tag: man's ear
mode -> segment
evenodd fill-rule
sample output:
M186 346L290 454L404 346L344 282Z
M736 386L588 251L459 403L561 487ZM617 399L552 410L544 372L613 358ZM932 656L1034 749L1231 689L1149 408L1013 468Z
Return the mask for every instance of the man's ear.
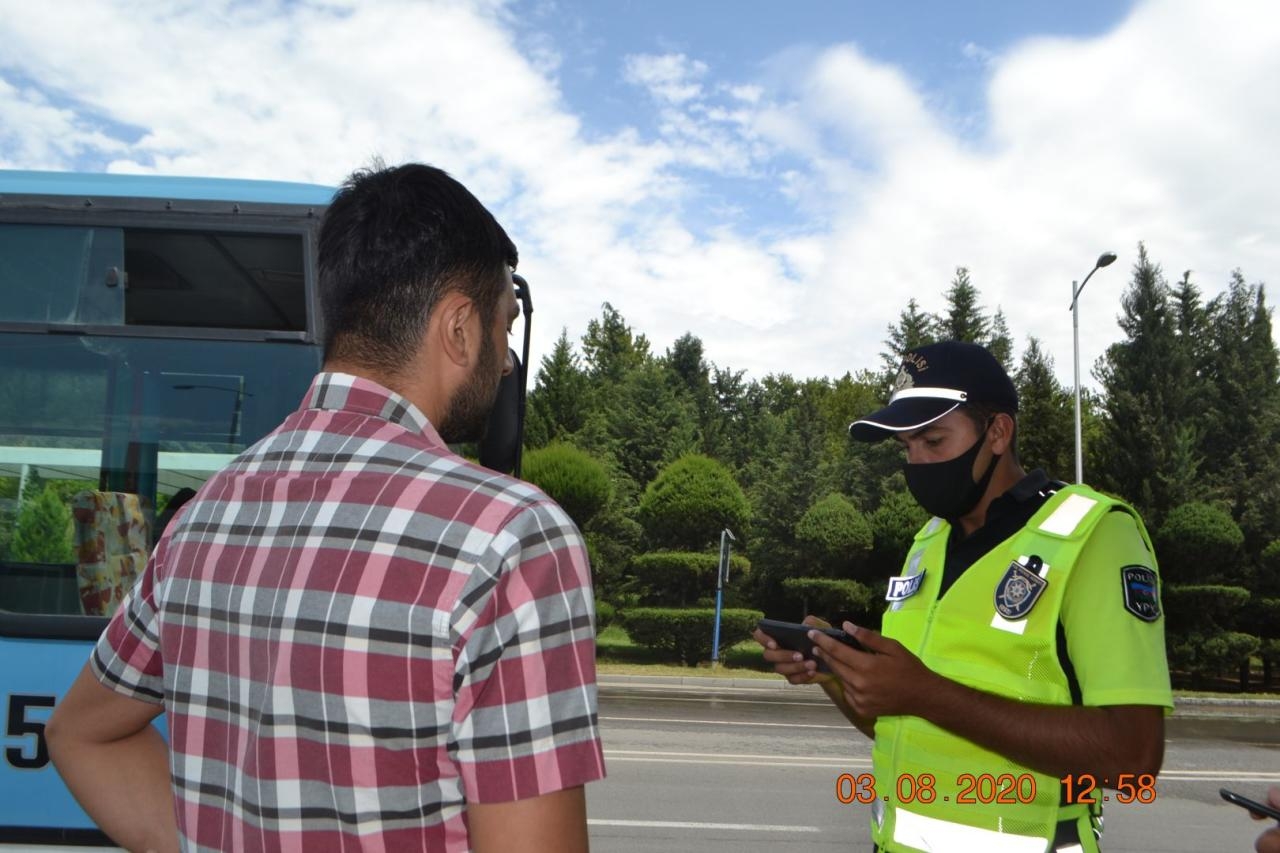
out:
M478 315L474 301L462 293L451 291L443 296L433 313L429 328L440 351L447 359L460 367L469 367L478 352L479 341L478 337L479 329L475 321Z
M1016 427L1015 423L1012 417L1006 413L1001 412L994 415L988 432L993 453L1000 454L1005 454L1010 448Z

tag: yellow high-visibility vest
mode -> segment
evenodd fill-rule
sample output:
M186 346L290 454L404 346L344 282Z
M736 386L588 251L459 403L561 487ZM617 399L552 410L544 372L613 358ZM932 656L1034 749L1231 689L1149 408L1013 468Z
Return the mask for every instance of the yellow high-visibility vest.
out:
M1066 486L1051 496L1022 529L967 568L939 601L950 524L936 517L917 533L900 577L890 581L890 604L883 617L882 632L912 650L931 671L978 690L1025 702L1059 705L1073 704L1068 680L1058 658L1057 625L1068 578L1093 529L1107 513L1119 509L1132 514L1149 549L1151 542L1135 510L1086 486ZM877 796L872 811L872 836L885 851L970 850L992 853L1044 853L1060 822L1089 814L1087 805L1061 805L1060 779L1029 769L914 716L887 716L876 720L873 765Z

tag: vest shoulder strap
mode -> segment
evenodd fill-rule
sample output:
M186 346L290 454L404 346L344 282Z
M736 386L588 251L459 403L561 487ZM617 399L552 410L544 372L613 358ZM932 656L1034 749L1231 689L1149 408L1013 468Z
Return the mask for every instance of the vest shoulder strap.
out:
M941 531L949 530L949 525L944 519L934 516L920 528L915 535L914 540L917 544L929 539Z
M1027 525L1028 529L1040 534L1063 539L1086 539L1099 521L1113 510L1125 511L1138 518L1134 510L1118 499L1104 494L1084 485L1069 485L1056 492Z

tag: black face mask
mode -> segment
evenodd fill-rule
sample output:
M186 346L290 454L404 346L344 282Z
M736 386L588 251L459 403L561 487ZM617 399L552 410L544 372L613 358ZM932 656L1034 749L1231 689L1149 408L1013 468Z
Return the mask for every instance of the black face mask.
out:
M977 483L972 478L972 469L986 436L986 428L971 448L956 458L940 462L905 464L904 473L908 489L921 507L931 514L950 521L965 515L976 506L987 489L1000 455L994 454L985 472Z

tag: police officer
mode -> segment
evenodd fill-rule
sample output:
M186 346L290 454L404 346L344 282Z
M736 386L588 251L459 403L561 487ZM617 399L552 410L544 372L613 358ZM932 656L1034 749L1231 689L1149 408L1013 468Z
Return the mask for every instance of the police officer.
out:
M1164 715L1172 710L1156 562L1149 537L1134 509L1091 488L1052 481L1041 469L1026 473L1017 458L1017 393L1007 373L987 350L974 344L942 341L905 354L889 405L851 424L851 437L869 442L894 437L906 451L905 478L912 495L933 517L917 534L900 573L887 582L882 633L844 623L866 651L857 650L814 631L815 653L832 670L830 675L757 631L766 659L793 683L819 683L855 726L874 738L872 779L863 779L857 798L872 803L871 835L882 851L1097 851L1102 791L1126 802L1151 803L1158 795L1154 782L1163 760Z

